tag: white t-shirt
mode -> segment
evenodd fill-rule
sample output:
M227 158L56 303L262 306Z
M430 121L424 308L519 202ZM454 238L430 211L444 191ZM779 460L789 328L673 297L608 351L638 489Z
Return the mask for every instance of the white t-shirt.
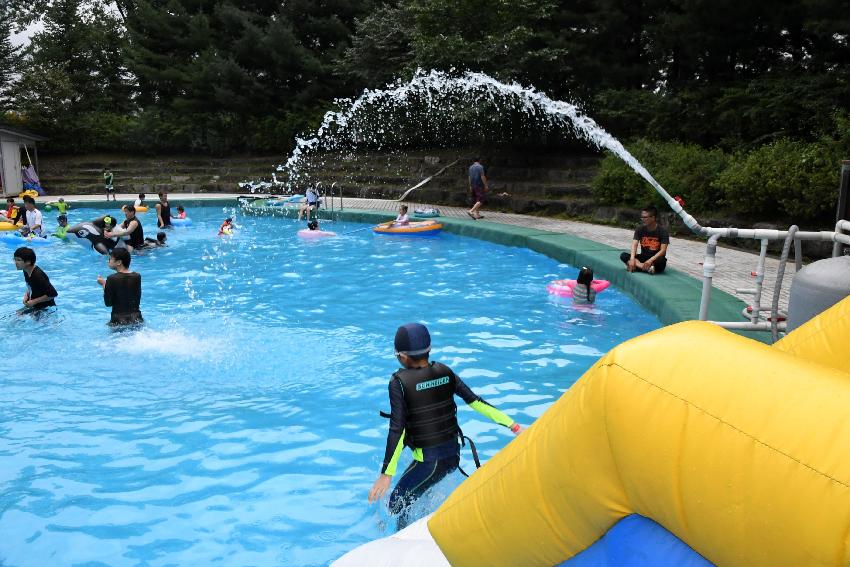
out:
M395 222L397 224L407 224L409 223L409 219L407 214L399 214L396 219Z
M137 198L134 203L134 207L139 207L141 204L142 206L142 200L138 198Z
M27 210L26 213L27 224L31 229L36 226L42 226L43 222L43 218L42 214L37 208L31 211Z

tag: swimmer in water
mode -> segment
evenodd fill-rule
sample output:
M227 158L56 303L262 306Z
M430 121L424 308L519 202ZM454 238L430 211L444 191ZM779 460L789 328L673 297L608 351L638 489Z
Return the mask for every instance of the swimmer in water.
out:
M218 232L218 236L225 235L230 235L233 233L233 229L232 218L229 217L224 220Z
M105 279L99 275L96 281L103 287L104 303L107 307L112 307L110 325L117 326L138 324L144 322L140 310L141 290L141 275L130 271L131 256L129 251L125 248L114 248L107 259L107 265L116 272Z

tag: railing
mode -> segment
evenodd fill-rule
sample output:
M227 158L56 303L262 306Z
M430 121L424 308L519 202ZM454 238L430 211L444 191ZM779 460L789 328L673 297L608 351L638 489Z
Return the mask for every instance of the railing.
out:
M842 220L837 222L834 231L821 231L815 232L799 231L796 225L790 227L787 231L756 229L726 229L712 233L708 240L703 265L703 284L699 312L699 320L707 320L710 301L718 240L723 237L757 239L761 241L760 252L756 269L752 274L756 279L754 288L737 289L736 293L752 295L753 299L750 309L744 309L743 313L750 321L711 321L718 325L731 330L760 331L770 331L774 342L780 333L785 331L787 314L779 310L780 296L786 267L792 244L794 245L795 266L798 271L802 268L802 241L834 241L832 256L840 256L842 245L850 246L850 221ZM765 273L765 263L769 241L784 240L770 307L762 307L762 296ZM762 313L768 313L767 318L762 317Z

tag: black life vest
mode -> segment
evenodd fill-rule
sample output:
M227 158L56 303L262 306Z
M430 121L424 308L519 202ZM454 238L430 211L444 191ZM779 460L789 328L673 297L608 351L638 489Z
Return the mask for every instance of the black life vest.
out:
M455 384L455 377L449 368L442 364L436 362L424 368L401 369L392 376L401 383L407 411L405 444L412 448L427 448L436 446L458 438L459 427L456 419L457 407L454 400Z
M126 229L133 220L136 220L137 224L137 228L128 234L129 237L128 242L134 249L142 247L144 243L144 233L141 220L134 216L129 219L125 219L122 224L122 227Z

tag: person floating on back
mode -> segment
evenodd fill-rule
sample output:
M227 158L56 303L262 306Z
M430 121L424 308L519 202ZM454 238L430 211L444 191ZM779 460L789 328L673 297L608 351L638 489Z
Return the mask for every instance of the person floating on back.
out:
M669 232L657 223L658 212L656 207L648 206L641 211L641 217L642 225L637 228L634 234L631 251L622 253L620 257L629 272L641 271L651 274L660 274L665 270L667 261L666 254L669 244ZM639 245L641 249L639 254L637 251Z
M112 307L110 325L117 326L132 325L142 323L143 319L140 310L141 292L141 275L130 271L131 256L128 250L124 248L114 248L107 259L107 265L116 272L105 279L99 275L97 281L103 288L104 305Z
M389 385L389 393L391 410L389 430L381 473L368 493L369 503L379 500L387 491L395 474L399 458L405 446L412 448L414 460L401 476L389 499L390 512L398 515L398 529L404 528L409 521L408 507L444 477L459 467L460 431L456 416L457 408L453 396L458 395L477 412L518 434L522 429L514 420L479 397L448 367L438 362L429 362L431 339L427 327L418 323L408 323L398 328L394 342L397 358L402 367L392 375Z
M24 312L33 312L40 311L48 307L56 305L54 298L58 296L58 293L43 270L36 265L36 255L33 249L26 247L21 247L14 251L13 258L16 268L23 271L27 289L23 297Z
M167 247L167 234L163 231L158 231L155 239L146 237L142 248L148 248Z
M591 304L595 302L596 292L591 285L593 280L593 269L586 267L582 267L576 280L576 284L573 289L573 303L578 304Z

